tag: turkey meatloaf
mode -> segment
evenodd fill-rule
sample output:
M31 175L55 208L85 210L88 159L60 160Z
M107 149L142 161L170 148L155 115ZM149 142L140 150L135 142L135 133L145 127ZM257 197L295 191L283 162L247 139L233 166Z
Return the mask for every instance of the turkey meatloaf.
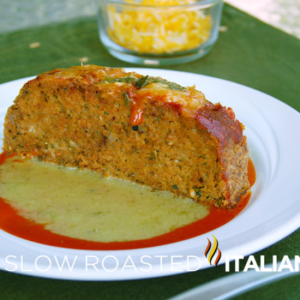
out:
M233 207L242 195L248 192L250 186L247 178L248 154L246 138L243 134L243 125L236 119L233 111L218 104L214 105L206 99L204 95L193 87L186 88L158 77L143 76L134 72L127 73L122 69L88 65L62 69L56 69L42 74L25 84L13 104L8 110L5 120L4 139L4 150L10 153L34 154L41 160L72 167L88 168L105 175L125 179L157 189L169 191L179 196L190 197L197 201L225 207Z

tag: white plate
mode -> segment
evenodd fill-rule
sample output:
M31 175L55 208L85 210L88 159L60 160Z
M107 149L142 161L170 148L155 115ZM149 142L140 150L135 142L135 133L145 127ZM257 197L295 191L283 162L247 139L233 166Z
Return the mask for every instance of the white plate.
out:
M215 103L220 101L223 105L232 107L237 117L246 127L245 133L248 139L250 155L256 167L257 177L255 185L252 189L252 196L249 204L235 219L212 232L181 242L162 246L142 249L121 251L92 251L74 250L47 246L23 240L0 230L0 269L7 269L23 274L53 278L84 280L119 280L149 278L175 274L198 268L199 264L198 259L189 256L198 256L201 262L201 270L210 266L204 254L207 244L207 237L212 241L212 233L217 237L222 255L220 263L225 263L225 256L240 255L246 256L267 247L279 241L300 227L299 175L300 165L299 155L300 147L299 131L300 127L300 114L292 108L270 96L242 85L219 79L201 75L172 71L152 69L126 69L138 73L159 76L186 86L196 85L197 89L201 90L211 102ZM25 78L0 85L0 132L3 139L3 122L7 108L11 105L23 84L31 78ZM72 272L65 266L61 271L57 266L57 262L61 263L65 255L74 265ZM98 259L99 263L91 266ZM49 269L44 272L39 269Z

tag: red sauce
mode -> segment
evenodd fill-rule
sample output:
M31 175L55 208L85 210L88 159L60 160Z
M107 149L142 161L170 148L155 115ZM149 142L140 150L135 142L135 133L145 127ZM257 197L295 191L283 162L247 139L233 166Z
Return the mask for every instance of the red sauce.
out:
M177 229L169 233L148 239L142 240L123 242L111 242L107 243L82 240L68 237L53 233L45 229L44 225L38 224L19 215L15 209L7 203L4 199L0 197L0 228L5 231L11 234L27 240L47 245L66 248L88 250L121 250L142 248L159 246L189 239L213 230L227 223L239 214L246 206L250 198L251 194L250 192L239 201L236 207L232 209L217 208L211 205L209 215L203 219ZM251 187L254 183L256 177L253 163L249 160L248 171L248 177ZM0 156L0 164L4 163L5 159L11 157L3 153Z
M135 100L131 100L131 112L130 121L132 125L138 125L142 124L144 119L143 118L143 111L142 102L140 101Z

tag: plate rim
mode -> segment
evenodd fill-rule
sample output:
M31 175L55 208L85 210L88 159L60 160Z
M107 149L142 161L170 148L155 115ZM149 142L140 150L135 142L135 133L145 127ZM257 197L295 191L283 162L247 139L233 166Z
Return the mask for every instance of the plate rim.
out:
M273 234L261 235L257 240L260 246L255 246L253 242L250 242L239 246L235 246L236 251L245 253L244 256L260 251L270 246L291 234L300 227L299 213L295 215L286 222L284 228L282 225L270 232ZM230 85L233 84L243 89L248 89L255 93L259 93L262 97L266 97L278 105L283 105L284 109L288 109L291 114L298 114L294 116L300 120L300 115L298 111L282 101L262 92L247 86L220 78L199 74L181 71L160 69L148 68L125 68L126 71L133 72L139 72L143 74L149 72L156 72L158 77L160 73L176 73L185 74L189 76L198 76L208 78L208 80L216 80L221 82L226 85ZM17 237L12 236L0 230L0 240L4 237L7 241L7 235L8 235L19 242L18 239L27 244L29 243L29 248L33 248L38 247L44 250L54 250L57 252L65 248L59 248L51 246L39 244L34 242L26 241ZM124 280L131 279L154 278L169 275L173 275L186 272L177 272L179 273L162 272L158 274L147 274L147 276L136 276L132 275L120 277L121 278L107 279L110 280ZM60 279L81 280L107 280L104 278L91 278L87 277L81 278L72 278L64 276L52 276L49 274L40 273L36 274L26 274L34 276ZM147 249L162 249L166 246L173 245L179 246L178 244L184 243L187 241L193 240L198 238L198 237L172 244L155 247L146 248L142 249L124 250L109 251L109 252L130 253ZM25 82L36 77L31 75L30 77L22 78L0 84L0 91L4 84L5 85L15 84L19 82ZM66 249L72 253L83 252L81 253L92 252L102 253L108 251L90 251L86 250ZM207 263L202 269L210 267ZM4 259L0 255L0 262ZM0 270L3 269L0 263ZM245 246L247 246L247 250L245 250ZM210 232L206 233L210 235ZM24 275L24 272L20 273Z

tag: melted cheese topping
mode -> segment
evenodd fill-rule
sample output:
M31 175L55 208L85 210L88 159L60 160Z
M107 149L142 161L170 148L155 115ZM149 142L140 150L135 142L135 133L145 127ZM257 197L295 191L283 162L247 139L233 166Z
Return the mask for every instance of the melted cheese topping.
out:
M208 101L203 93L195 89L195 87L182 87L176 83L170 82L158 77L151 77L150 75L149 80L154 79L159 82L150 82L139 90L132 89L132 93L137 95L138 98L147 100L147 98L155 98L157 101L161 101L165 103L174 103L182 105L182 114L185 116L194 117L197 110L205 105ZM83 66L77 66L66 69L57 69L40 75L39 77L63 79L68 86L69 80L77 82L78 85L88 85L93 84L101 86L105 84L110 85L114 85L118 87L124 86L124 91L126 86L135 84L133 83L143 76L134 72L127 73L123 68L115 68L101 67L93 65L85 65ZM112 88L111 95L113 96L115 92ZM174 85L181 88L173 88Z
M145 95L150 94L149 99L152 98L159 97L160 101L167 103L175 103L183 106L187 109L193 110L194 112L201 107L202 107L208 102L205 97L204 94L196 90L195 87L188 87L185 91L181 91L169 89L163 84L159 83L152 83L154 84L149 84L144 87L136 92L140 97L144 97Z

